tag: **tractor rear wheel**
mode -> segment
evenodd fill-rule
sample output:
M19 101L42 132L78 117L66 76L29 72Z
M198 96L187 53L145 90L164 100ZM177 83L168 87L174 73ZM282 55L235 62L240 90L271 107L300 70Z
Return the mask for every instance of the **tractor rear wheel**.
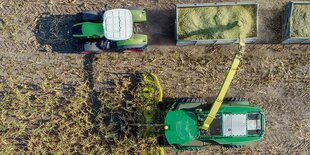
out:
M101 19L101 17L98 12L92 11L84 11L79 13L78 13L76 18L77 22L102 22Z

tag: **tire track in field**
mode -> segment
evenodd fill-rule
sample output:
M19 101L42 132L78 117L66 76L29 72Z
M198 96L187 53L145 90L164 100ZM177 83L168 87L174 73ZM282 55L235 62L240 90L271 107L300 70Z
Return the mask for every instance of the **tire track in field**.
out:
M308 141L307 139L299 137L296 133L289 129L283 128L282 127L281 131L266 131L266 134L262 141L262 143L266 143L264 145L266 148L266 150L281 151L277 153L283 154L281 153L294 153L303 152L307 151L307 147L309 146ZM294 126L291 127L294 128Z
M262 105L263 109L267 110L268 111L273 111L271 112L279 111L279 115L281 113L289 112L293 112L305 114L309 113L310 109L310 107L305 105L306 104L305 102L307 101L302 101L296 98L292 99L293 98L279 98L270 100L268 100L273 102L265 104ZM304 108L305 107L307 108Z
M2 50L0 53L5 51L14 52L18 53L18 51L30 51L35 53L36 52L48 52L67 53L80 53L81 49L77 46L72 44L73 45L61 44L59 43L55 45L47 44L42 45L39 43L35 41L31 41L27 42L18 41L16 42L0 42L0 50ZM57 50L52 48L56 48L57 46Z
M19 6L13 3L10 5L8 5L0 7L0 15L4 16L5 15L27 15L27 17L30 13L31 15L36 14L41 14L45 13L62 15L67 14L74 14L80 12L84 10L93 10L98 11L103 9L102 6L98 5L77 5L71 4L73 5L59 4L52 4L54 5L48 4L42 4L30 3L30 5L24 6Z
M15 7L2 7L4 6L0 7L0 14L1 16L13 14L17 14L18 13L18 9L17 11Z
M36 52L37 48L38 50L40 46L33 41L25 42L17 41L19 42L15 42L11 41L13 42L0 42L0 49L3 50L13 51L17 51L26 50L24 51L31 50L35 50Z
M302 143L303 139L295 130L305 130L305 127L298 126L295 122L300 122L306 118L309 113L309 107L305 106L306 102L300 99L292 98L286 97L288 98L281 98L265 99L270 103L266 102L265 104L260 104L265 111L266 115L266 134L263 140L264 146L269 148L269 149L282 151L280 153L295 153L306 150L306 145Z
M46 13L62 15L65 14L75 14L82 11L87 10L91 10L98 11L107 9L118 8L128 8L131 6L115 6L113 7L104 3L101 4L103 5L97 4L91 4L83 3L79 4L71 3L63 4L59 3L54 4L42 3L38 4L29 2L22 5L19 5L14 2L7 2L9 3L5 5L6 6L0 5L0 15L8 15L13 14L20 15L39 14ZM156 6L159 8L167 10L167 9L172 10L174 10L174 5L170 4L170 5L159 3L154 4L156 5L150 5L150 7L152 7ZM150 9L149 6L145 6Z

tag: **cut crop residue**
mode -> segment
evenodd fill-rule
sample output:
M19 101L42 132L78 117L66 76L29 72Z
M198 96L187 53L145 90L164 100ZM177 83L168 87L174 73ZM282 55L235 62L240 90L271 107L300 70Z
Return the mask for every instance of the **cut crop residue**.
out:
M252 37L256 36L256 7L253 5L246 5L242 6L220 6L204 7L182 8L178 8L178 40L196 40L219 39L228 39Z
M310 37L310 5L294 5L293 14L292 13L291 24L291 33L292 37Z

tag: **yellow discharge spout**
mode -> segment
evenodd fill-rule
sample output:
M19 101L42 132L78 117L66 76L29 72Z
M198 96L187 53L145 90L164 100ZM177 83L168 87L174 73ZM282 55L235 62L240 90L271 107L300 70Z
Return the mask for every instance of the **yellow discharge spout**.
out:
M201 129L208 130L208 129L210 126L223 102L223 100L227 92L232 81L240 63L240 61L244 53L245 49L245 44L244 39L241 39L240 37L239 50L236 54L230 68L228 73L217 96L216 100L214 102L208 115L201 126L200 127Z

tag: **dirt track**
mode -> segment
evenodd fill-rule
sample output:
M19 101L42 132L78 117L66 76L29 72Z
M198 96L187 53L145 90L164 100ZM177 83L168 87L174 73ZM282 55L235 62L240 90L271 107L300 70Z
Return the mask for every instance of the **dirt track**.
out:
M136 71L151 71L157 74L164 88L164 97L171 99L182 97L214 97L217 93L237 46L233 45L186 47L173 46L174 3L213 2L216 1L184 1L150 0L146 1L138 0L129 2L112 0L98 2L89 0L83 2L79 0L71 1L56 0L42 1L29 0L25 1L15 1L3 0L0 4L0 27L4 27L0 32L0 58L1 62L0 79L5 80L10 77L36 84L45 80L69 84L90 80L89 87L94 88L94 92L103 92L115 87L117 81L127 80L130 75ZM267 122L265 139L244 149L226 149L219 146L212 146L207 150L196 153L199 154L310 154L310 148L310 45L281 45L281 22L284 6L287 1L281 0L274 1L258 0L260 12L259 17L259 37L258 44L248 45L242 64L227 95L247 98L252 103L261 106L265 111ZM83 10L99 10L104 7L108 9L120 7L124 8L131 6L143 6L149 10L149 19L146 27L150 38L151 46L146 53L130 53L126 54L112 53L97 54L91 60L81 54L67 54L79 50L68 32L74 20L74 14Z

